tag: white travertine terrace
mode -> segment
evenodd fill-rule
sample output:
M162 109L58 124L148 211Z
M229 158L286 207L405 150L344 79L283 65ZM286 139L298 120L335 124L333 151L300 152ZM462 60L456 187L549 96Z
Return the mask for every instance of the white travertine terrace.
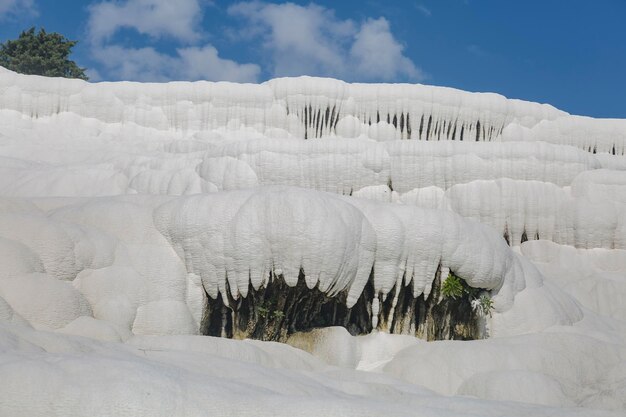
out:
M259 415L271 409L273 415L414 415L417 408L432 416L465 415L619 415L626 407L626 331L623 302L626 291L626 121L575 117L547 105L424 85L357 84L307 77L272 80L259 85L224 83L97 83L19 75L0 68L0 380L12 382L0 385L0 415L31 416L57 415L139 415L196 416L216 409L226 415ZM303 343L326 362L371 372L329 368L318 359L282 344L227 340L198 336L208 300L222 300L233 307L278 276L293 287L302 272L307 286L332 297L343 294L350 308L371 283L373 320L385 299L396 301L405 286L413 297L428 296L437 271L452 271L494 300L493 317L484 317L487 341L422 343L413 337L381 333L354 337L341 328L322 329ZM479 399L442 397L438 395L472 395ZM121 393L119 380L134 381Z

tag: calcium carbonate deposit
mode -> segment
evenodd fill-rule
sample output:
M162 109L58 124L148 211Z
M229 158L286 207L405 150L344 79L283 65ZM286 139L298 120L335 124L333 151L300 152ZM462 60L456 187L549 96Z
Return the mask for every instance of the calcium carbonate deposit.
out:
M547 105L424 85L358 84L309 77L277 79L261 84L208 83L99 83L21 75L0 68L0 416L470 416L624 416L626 405L626 120L602 120L570 115Z

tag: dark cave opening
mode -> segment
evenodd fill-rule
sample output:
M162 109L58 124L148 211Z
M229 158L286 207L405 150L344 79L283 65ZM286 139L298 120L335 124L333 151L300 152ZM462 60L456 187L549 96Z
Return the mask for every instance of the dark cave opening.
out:
M227 306L220 295L216 300L208 296L201 325L201 334L240 339L248 338L260 340L285 342L292 333L309 331L313 329L334 326L344 327L353 335L369 334L372 330L372 303L375 297L373 278L369 280L355 305L349 309L346 305L347 292L343 291L332 298L316 287L310 290L306 285L302 270L297 285L291 287L279 276L272 276L268 284L256 291L250 286L247 296L236 300L229 296ZM392 333L413 335L426 340L468 340L481 338L480 318L471 305L469 294L455 299L441 296L441 278L439 268L429 294L413 297L413 284L401 285L396 298L395 286L380 305L378 329Z

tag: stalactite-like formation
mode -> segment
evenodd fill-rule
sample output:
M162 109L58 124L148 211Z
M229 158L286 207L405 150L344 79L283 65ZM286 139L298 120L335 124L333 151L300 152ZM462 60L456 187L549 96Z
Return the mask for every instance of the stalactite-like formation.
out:
M331 297L316 288L309 289L306 284L303 270L295 287L287 285L281 276L271 276L267 285L256 290L250 286L247 296L236 300L227 295L227 304L221 297L207 299L200 330L201 334L242 339L246 338L284 342L291 334L332 326L343 326L353 335L363 335L371 332L373 311L372 304L375 295L372 277L368 282L356 303L351 307L346 306L346 291ZM377 328L392 333L411 335L427 340L466 340L477 339L483 336L479 314L473 309L467 295L457 299L442 297L441 292L441 278L439 268L432 284L432 292L413 297L413 282L406 286L401 284L396 294L395 287L378 312Z

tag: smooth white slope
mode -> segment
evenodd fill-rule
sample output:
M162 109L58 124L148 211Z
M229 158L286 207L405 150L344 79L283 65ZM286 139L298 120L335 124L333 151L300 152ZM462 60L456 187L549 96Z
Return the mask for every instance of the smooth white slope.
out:
M502 141L541 141L575 146L586 151L594 153L605 153L622 156L626 154L626 120L620 119L597 119L580 116L571 116L552 120L544 120L533 126L521 126L515 123L509 125L502 131Z
M622 250L592 249L579 249L546 241L528 241L521 246L522 254L533 261L547 279L553 282L573 296L584 306L599 314L623 321L626 316L626 269L626 251Z
M205 415L208 411L224 415L468 415L619 415L625 408L626 364L621 282L626 232L622 121L583 120L544 105L426 86L359 85L311 78L273 80L260 86L219 83L100 83L22 76L0 69L0 370L0 410L7 415ZM268 279L270 269L292 283L302 267L310 284L332 294L347 289L349 305L356 300L373 266L377 297L395 297L398 286L412 284L415 295L428 292L438 263L464 277L471 285L492 289L497 311L488 320L489 341L424 343L401 336L376 334L354 339L338 328L320 331L314 342L317 356L334 363L382 372L377 374L327 367L309 356L282 345L189 336L198 331L206 298L229 290L237 298ZM505 232L516 242L525 234L590 249L582 250L545 241L529 242L511 250L500 236ZM422 387L446 394L482 397L440 397ZM616 413L594 411L590 408L616 409Z
M460 397L447 397L405 382L391 375L360 372L327 366L304 352L276 343L240 341L194 336L134 338L124 345L33 330L0 323L0 377L9 383L0 385L0 414L18 417L69 416L204 416L207 412L222 416L360 416L377 416L381 415L446 417L471 415L490 416L619 416L621 411L550 407L506 401L502 402ZM542 382L536 388L550 387L549 382L573 375L565 371L569 356L562 356L551 369L559 372L553 380L538 374L534 380ZM456 361L452 349L439 349L439 344L422 345L445 366L446 361ZM520 372L511 372L503 387L517 380L517 387L530 380ZM519 352L532 346L533 339L520 338ZM397 355L399 363L416 349L409 347ZM552 338L556 347L563 347L566 339ZM525 356L539 362L541 357L533 355L526 349ZM593 375L593 368L587 366L584 379ZM474 349L472 357L483 357L482 350ZM433 375L435 380L441 380L437 375L442 375L439 368ZM609 365L615 356L611 354L604 361ZM552 405L568 405L568 397L558 404ZM516 399L526 400L524 391ZM484 354L490 353L495 349L485 349ZM519 365L526 367L520 357Z

